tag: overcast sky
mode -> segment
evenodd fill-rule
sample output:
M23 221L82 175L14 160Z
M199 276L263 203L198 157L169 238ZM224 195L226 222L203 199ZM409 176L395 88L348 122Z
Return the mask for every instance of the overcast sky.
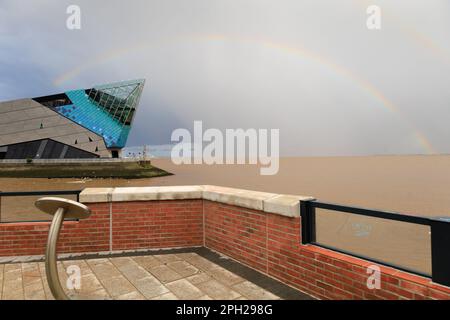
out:
M168 143L175 128L192 128L194 120L203 120L205 128L280 128L280 146L282 155L337 155L450 153L450 0L270 0L160 0L82 0L0 0L0 101L51 94L70 89L86 88L98 84L138 78L147 78L140 108L127 146ZM66 25L66 7L71 4L79 5L82 13L81 30L67 30ZM381 30L368 30L366 8L372 4L379 5L382 11Z

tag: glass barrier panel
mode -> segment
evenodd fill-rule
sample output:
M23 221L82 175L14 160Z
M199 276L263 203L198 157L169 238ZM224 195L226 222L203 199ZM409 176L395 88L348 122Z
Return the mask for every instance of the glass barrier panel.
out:
M365 216L330 210L316 208L316 242L321 245L345 251L351 254L362 256L419 273L427 275L431 275L431 235L429 226Z

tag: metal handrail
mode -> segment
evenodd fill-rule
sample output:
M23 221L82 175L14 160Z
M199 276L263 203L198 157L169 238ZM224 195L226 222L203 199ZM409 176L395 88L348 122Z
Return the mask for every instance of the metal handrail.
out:
M10 192L6 192L0 191L0 197L5 196L29 196L50 195L61 195L74 194L78 195L83 191L81 190L53 190L49 191L27 191L15 192L17 191Z
M56 300L73 300L77 298L66 294L63 289L59 277L57 266L57 243L62 225L65 217L80 219L88 218L91 213L90 209L86 206L80 203L66 199L50 197L38 199L35 203L36 207L42 211L53 216L53 219L49 231L45 256L45 265L47 281L51 292Z
M318 208L343 212L366 216L391 220L411 223L423 225L430 225L430 220L434 220L430 217L411 215L403 214L395 212L383 211L358 207L352 207L343 205L328 203L317 201L313 201L313 207Z
M300 201L301 229L301 234L302 244L311 244L347 254L363 259L371 261L423 276L429 276L422 273L383 261L357 254L331 246L321 244L316 241L316 227L315 208L348 213L358 215L378 218L387 220L398 221L415 224L430 226L431 234L431 247L432 281L443 285L450 286L450 220L446 217L428 217L402 214L398 213L349 206L322 202L315 200L309 200L305 201Z

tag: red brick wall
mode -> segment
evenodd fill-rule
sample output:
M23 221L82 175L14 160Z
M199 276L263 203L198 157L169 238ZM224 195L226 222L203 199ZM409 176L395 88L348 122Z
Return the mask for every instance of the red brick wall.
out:
M108 204L94 204L89 207L92 209L92 216L88 219L76 222L64 222L59 241L58 252L87 252L104 251L109 249L109 208ZM50 223L48 222L32 222L28 223L6 223L0 224L0 256L40 255L44 254Z
M265 214L255 210L236 207L209 201L204 201L205 227L205 246L213 249L231 257L259 270L266 271L267 252L266 247L266 223Z
M113 203L113 250L145 249L160 248L201 246L203 243L203 205L202 200L175 200L173 201L126 202L121 202Z
M368 277L367 267L373 263L314 246L301 246L300 229L300 219L287 217L208 201L204 201L205 225L205 243L207 247L222 253L316 297L326 299L450 299L450 288L434 284L428 279L390 268L380 266L381 272L381 289L370 290L366 285Z
M202 200L184 201L159 201L124 203L113 203L113 250L118 250L150 248L189 247L203 245L203 221ZM74 222L64 222L60 235L58 253L75 253L105 251L110 250L110 206L107 202L97 204L88 204L92 211L91 216L87 219ZM38 223L9 223L0 224L0 256L44 255L50 222L40 222Z
M119 202L112 204L113 212L112 216L113 250L120 250L199 246L204 245L312 295L325 299L450 299L450 288L434 284L428 279L390 268L382 267L381 289L369 290L366 285L367 278L366 267L372 263L318 247L300 245L300 218L290 218L274 214L203 200L173 200L171 201ZM109 251L110 238L110 203L100 204L89 204L92 214L89 219L64 223L60 239L58 253ZM0 256L35 255L44 254L49 223L17 223L15 224L0 224Z

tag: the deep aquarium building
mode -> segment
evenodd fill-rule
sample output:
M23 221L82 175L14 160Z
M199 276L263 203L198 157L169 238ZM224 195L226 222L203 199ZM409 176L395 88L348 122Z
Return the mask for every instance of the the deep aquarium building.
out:
M0 159L66 159L89 158L116 158L120 156L120 152L126 143L144 86L145 80L136 80L97 86L89 89L74 90L59 94L29 99L23 99L0 103Z

